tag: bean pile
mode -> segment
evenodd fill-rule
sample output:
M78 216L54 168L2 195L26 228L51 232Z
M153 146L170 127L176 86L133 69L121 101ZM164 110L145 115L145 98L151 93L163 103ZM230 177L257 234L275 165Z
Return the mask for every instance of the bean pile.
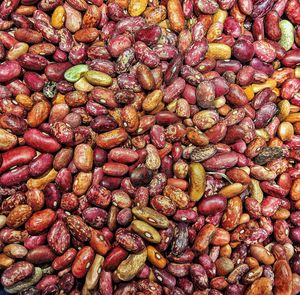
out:
M133 0L2 0L0 6L0 283L7 293L25 295L136 295L293 295L300 290L300 0Z

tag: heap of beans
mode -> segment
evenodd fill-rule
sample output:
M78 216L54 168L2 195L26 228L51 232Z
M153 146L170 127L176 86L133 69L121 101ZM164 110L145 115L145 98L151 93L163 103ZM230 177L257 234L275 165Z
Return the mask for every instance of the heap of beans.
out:
M107 0L3 0L0 6L0 268L1 284L8 294L33 295L83 294L88 295L241 295L291 295L300 292L300 0Z

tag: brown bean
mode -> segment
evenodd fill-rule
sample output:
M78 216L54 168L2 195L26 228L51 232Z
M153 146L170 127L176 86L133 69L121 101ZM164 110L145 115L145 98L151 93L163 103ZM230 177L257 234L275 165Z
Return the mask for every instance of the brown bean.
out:
M50 106L47 102L43 101L41 101L34 105L30 112L28 113L27 120L29 126L32 127L37 127L47 119L50 113Z
M121 262L121 263L118 267L115 273L118 279L124 281L128 281L135 277L136 275L140 270L144 264L146 260L147 256L147 250L144 250L139 253L129 255L128 258Z
M202 228L198 234L194 243L194 249L200 252L204 252L208 247L215 233L216 229L216 227L215 226L211 224L207 224Z
M18 259L25 257L27 255L28 251L24 246L17 244L10 244L6 246L5 246L3 250L3 253L6 255L11 258Z
M26 205L18 205L10 212L7 218L6 223L9 227L16 228L17 228L24 224L30 217L32 213L32 209L30 206Z
M171 27L173 31L179 32L183 30L184 28L184 22L185 22L182 8L181 3L177 0L172 0L168 2L168 6L167 6L170 24Z
M57 270L61 270L71 265L74 260L76 256L77 251L73 248L70 248L61 256L56 257L53 261L52 264L53 269Z
M222 224L223 228L227 230L231 230L235 228L238 224L242 213L242 202L240 197L234 197L230 199L229 199L226 210L223 216L222 220Z
M17 143L17 137L4 129L0 128L0 150L3 151L7 151L14 147Z
M80 144L78 145L77 145L74 151L74 158L73 156L75 166L81 171L86 172L87 172L91 171L93 164L93 151L91 147L89 145L85 144Z
M292 275L290 267L287 261L283 260L277 260L274 265L274 273L275 277L274 280L274 290L276 294L291 294L292 290L292 283L291 285L292 279Z
M124 128L118 128L117 129L98 135L96 139L96 143L100 148L109 149L117 146L124 142L127 139L128 135Z

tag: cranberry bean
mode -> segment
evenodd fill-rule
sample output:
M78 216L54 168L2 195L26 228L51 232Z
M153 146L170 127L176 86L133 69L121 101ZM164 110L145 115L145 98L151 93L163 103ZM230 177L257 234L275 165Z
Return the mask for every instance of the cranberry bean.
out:
M14 264L5 270L1 278L1 282L5 287L9 287L22 280L27 278L31 276L34 271L34 266L30 263L25 261L21 261Z
M214 171L220 169L227 169L233 167L237 162L238 161L237 154L233 152L228 152L230 153L217 154L215 155L211 158L203 162L204 169L205 168Z
M229 88L229 92L226 97L227 97L228 101L233 104L241 107L247 104L248 102L248 100L242 88L235 84L231 84Z
M215 85L213 82L209 81L202 81L204 82L200 82L198 86L196 91L197 103L200 107L205 108L207 108L212 107L216 94Z
M105 225L107 218L107 213L102 209L94 207L90 207L90 208L85 209L82 214L83 218L84 221L95 228L101 228Z
M201 62L205 55L208 49L208 46L206 41L204 40L202 41L196 41L187 51L185 57L185 63L190 66L194 66Z
M144 42L145 44L149 46L153 45L157 43L162 33L162 32L160 27L156 25L152 25L147 28L142 28L137 31L136 30L135 37L137 39L135 40Z

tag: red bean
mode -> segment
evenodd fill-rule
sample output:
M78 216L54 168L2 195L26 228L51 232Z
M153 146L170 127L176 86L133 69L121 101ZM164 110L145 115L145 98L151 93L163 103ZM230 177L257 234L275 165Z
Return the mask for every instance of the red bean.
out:
M8 187L16 186L28 180L29 178L29 167L30 166L26 165L14 169L1 175L0 178L0 185L4 185Z
M214 195L216 196L211 196L204 199L200 201L198 208L200 213L204 215L213 215L217 213L218 212L222 212L226 207L226 198L220 195Z
M30 129L26 131L24 135L24 139L26 143L34 148L43 152L51 152L51 153L55 152L59 150L61 146L60 145L55 139L49 136L44 134L37 129Z
M36 156L36 152L33 148L26 146L22 147L17 147L2 154L2 164L0 167L0 174L15 166L19 166L27 164Z

